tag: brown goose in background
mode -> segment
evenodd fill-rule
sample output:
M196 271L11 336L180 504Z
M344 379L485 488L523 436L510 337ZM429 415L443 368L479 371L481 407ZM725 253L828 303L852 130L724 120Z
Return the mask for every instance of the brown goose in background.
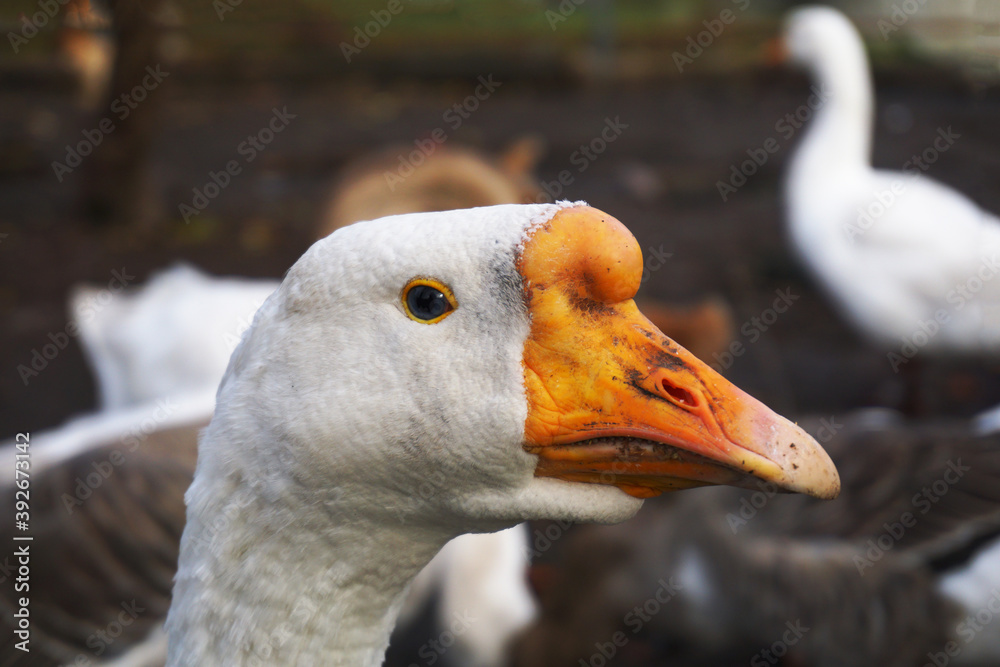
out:
M514 142L496 158L468 147L448 145L440 146L406 177L398 177L410 147L399 147L386 149L361 158L346 167L323 208L316 238L321 238L350 223L400 213L440 211L508 203L526 203L552 200L538 184L533 172L544 151L541 141L532 137L525 137ZM719 297L710 297L689 305L667 304L651 298L637 298L637 305L653 324L701 359L712 359L714 353L723 353L733 340L735 329L732 309Z
M992 617L1000 610L1000 569L994 543L1000 532L1000 435L974 436L965 425L867 427L852 421L825 445L840 471L843 487L839 499L825 503L760 491L706 489L650 502L632 525L576 527L541 556L531 575L540 596L540 617L515 641L515 667L576 667L614 652L616 665L768 665L881 667L922 665L935 656L953 665L995 665L1000 648L1000 628L986 624L979 630L967 618L993 606ZM828 438L840 424L833 419L805 430ZM981 600L951 593L971 587Z
M534 169L543 152L541 141L530 136L516 141L496 158L467 147L443 145L425 157L419 165L413 166L404 158L414 149L401 146L382 150L363 157L346 167L335 185L321 214L317 238L325 237L337 229L356 222L401 213L441 211L509 203L529 203L541 201L542 192L533 176Z

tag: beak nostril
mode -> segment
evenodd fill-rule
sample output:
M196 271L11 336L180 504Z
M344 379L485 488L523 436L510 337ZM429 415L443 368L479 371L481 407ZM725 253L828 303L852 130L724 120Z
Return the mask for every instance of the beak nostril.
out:
M670 396L673 400L682 405L694 407L698 402L694 395L686 389L679 387L671 383L665 378L661 381L661 385L665 393Z

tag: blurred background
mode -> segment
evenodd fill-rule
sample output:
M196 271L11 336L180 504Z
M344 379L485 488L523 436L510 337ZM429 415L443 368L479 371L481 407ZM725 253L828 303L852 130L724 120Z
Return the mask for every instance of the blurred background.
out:
M639 294L661 325L735 383L784 415L830 420L860 408L889 408L910 419L966 420L1000 402L1000 360L990 355L937 355L901 364L849 324L791 247L782 202L782 177L813 113L809 96L821 93L807 73L777 62L771 47L793 2L778 0L295 0L281 3L258 0L0 0L0 357L0 436L51 428L109 402L80 343L81 318L115 322L105 304L181 261L212 276L279 279L314 240L343 224L392 212L517 201L583 200L621 220L640 240L648 269ZM988 212L1000 209L1000 0L847 0L837 3L864 36L875 84L873 165L898 171L945 132L951 140L925 174L961 192ZM231 351L254 308L247 306L211 340ZM594 641L580 661L598 667L602 654ZM625 658L623 664L656 664L653 652ZM853 664L798 658L781 664ZM553 577L536 570L535 589ZM414 641L415 653L430 632L425 627Z
M124 267L134 286L179 259L212 273L278 278L316 237L324 208L345 167L388 149L393 167L441 127L445 148L463 145L495 158L526 136L537 142L530 165L543 199L583 199L623 220L644 246L671 254L643 285L642 295L683 303L717 294L733 309L736 329L769 305L777 288L802 297L723 371L740 385L784 413L835 411L870 405L900 406L905 394L883 351L870 347L841 323L789 250L780 204L780 176L799 134L786 139L775 124L806 102L811 85L803 73L769 64L764 43L777 35L789 3L761 0L750 2L496 2L409 0L384 28L376 21L387 3L139 0L117 4L121 34L112 29L110 7L63 4L49 20L42 4L7 2L0 13L6 45L0 52L0 351L0 433L43 428L95 405L95 389L74 336L37 376L18 373L68 321L65 303L70 286L81 281L105 286ZM1000 210L996 179L1000 158L997 2L926 2L895 26L891 2L843 3L867 38L878 91L874 153L875 166L897 168L933 141L937 128L950 126L962 136L932 167L932 177L958 188L989 211ZM922 374L924 403L939 412L969 416L1000 396L994 365L935 360ZM781 148L725 202L716 184L772 136ZM738 17L690 62L674 62L724 9ZM581 159L580 147L598 138L607 120L620 119L621 132L594 160ZM261 151L245 143L267 126L276 108L295 116ZM241 170L213 199L195 202L197 193L234 159ZM87 131L105 139L73 168L67 161ZM491 77L495 90L456 112L475 93L481 77ZM141 101L120 100L144 79L153 86ZM205 205L186 220L181 205ZM163 82L148 77L146 66L160 69ZM40 16L46 20L35 32L25 26ZM114 129L108 135L97 129L104 118Z

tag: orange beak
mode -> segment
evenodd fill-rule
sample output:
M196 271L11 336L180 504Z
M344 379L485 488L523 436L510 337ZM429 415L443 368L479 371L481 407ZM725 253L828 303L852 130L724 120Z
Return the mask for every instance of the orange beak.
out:
M839 493L839 475L825 451L805 432L738 388L657 330L632 302L642 277L642 255L636 240L618 220L594 208L579 206L560 210L549 222L536 229L524 246L519 262L531 315L531 331L524 350L525 384L528 402L525 449L539 456L536 474L577 482L611 484L636 497L650 497L669 490L716 484L745 486L758 479L773 483L781 489L831 499Z

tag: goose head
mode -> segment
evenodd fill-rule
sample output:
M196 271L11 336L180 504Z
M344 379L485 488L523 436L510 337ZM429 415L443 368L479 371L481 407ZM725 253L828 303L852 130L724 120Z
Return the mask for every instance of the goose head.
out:
M233 358L220 389L217 413L200 456L226 473L307 495L331 508L349 503L351 510L384 521L446 523L458 531L491 530L530 518L560 518L577 521L621 521L635 512L644 497L693 486L769 481L786 490L832 498L840 489L836 471L823 450L803 431L736 387L657 330L632 303L642 276L642 253L633 235L615 218L585 205L508 205L439 213L400 215L347 227L318 242L299 260L261 311ZM222 429L241 434L239 438L211 438Z
M636 513L644 497L691 486L769 481L784 490L834 497L840 481L827 454L803 431L738 389L657 330L632 303L642 277L642 252L632 235L613 217L581 204L553 205L511 205L395 216L344 227L316 244L297 262L261 309L234 353L220 388L214 418L201 439L170 616L170 664L247 664L276 650L285 664L379 665L408 583L449 538L464 532L492 531L534 518L616 523Z
M864 51L863 42L851 21L841 12L831 7L819 6L805 6L791 11L786 19L784 37L784 47L790 61L813 70L822 70L842 62L856 60L859 54L863 59Z
M786 56L791 63L802 67L809 71L818 85L819 107L833 107L849 130L845 136L838 137L836 141L847 141L852 150L861 150L867 156L873 100L872 83L864 43L859 33L848 17L836 9L824 6L805 6L793 10L787 15L782 46Z

